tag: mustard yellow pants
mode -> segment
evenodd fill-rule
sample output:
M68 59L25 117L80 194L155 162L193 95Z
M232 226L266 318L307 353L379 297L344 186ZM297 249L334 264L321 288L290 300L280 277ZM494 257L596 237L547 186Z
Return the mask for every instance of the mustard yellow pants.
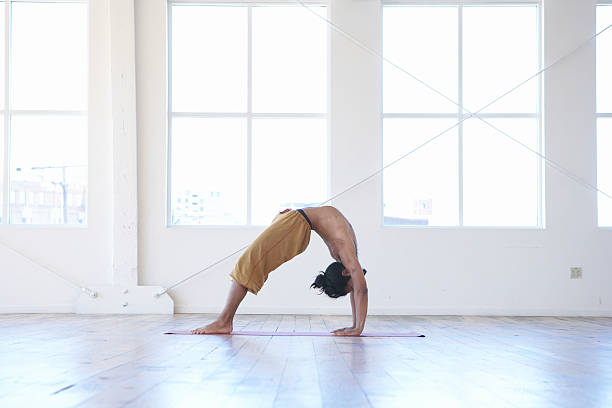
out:
M267 279L268 274L286 262L303 252L309 244L311 232L311 228L309 223L302 214L295 210L291 210L276 217L270 226L263 231L241 256L229 276L253 294L257 294Z

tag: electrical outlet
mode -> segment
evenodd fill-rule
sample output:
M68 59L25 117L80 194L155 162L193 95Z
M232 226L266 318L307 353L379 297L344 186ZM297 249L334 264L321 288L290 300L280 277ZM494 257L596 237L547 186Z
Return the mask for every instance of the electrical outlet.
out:
M582 267L570 267L570 279L582 279Z

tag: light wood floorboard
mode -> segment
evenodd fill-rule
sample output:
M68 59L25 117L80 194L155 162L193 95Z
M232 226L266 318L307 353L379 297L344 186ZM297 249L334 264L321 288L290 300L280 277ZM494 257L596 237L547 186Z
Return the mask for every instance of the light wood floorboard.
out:
M163 331L195 328L210 320L212 315L151 316L16 314L0 316L0 407L203 407L476 407L612 407L612 318L430 316L369 316L366 331L404 332L416 331L426 334L426 338L262 337L230 336L164 336ZM237 315L234 326L236 330L267 331L327 331L350 324L350 316Z

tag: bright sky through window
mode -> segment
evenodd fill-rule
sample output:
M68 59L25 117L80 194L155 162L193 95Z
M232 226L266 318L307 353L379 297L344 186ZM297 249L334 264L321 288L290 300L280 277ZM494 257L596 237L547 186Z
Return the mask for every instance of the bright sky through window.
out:
M388 64L383 64L383 161L387 164L461 121L468 110L474 112L537 71L539 66L538 8L534 5L514 6L385 6L383 10L383 52L386 57L456 102L457 106ZM478 119L470 118L384 172L384 225L534 227L540 224L541 180L541 163L537 156L516 144ZM482 115L488 121L536 150L540 150L539 81L535 79L483 111Z
M82 224L86 222L87 177L87 114L88 24L87 3L81 2L10 2L10 64L9 98L2 98L3 104L8 100L7 113L11 120L2 127L10 150L4 155L8 160L4 162L3 170L9 179L9 202L4 203L3 214L9 214L9 222L17 224ZM5 38L2 43L4 47L8 45Z
M174 4L171 8L171 109L170 116L170 202L169 225L263 225L269 223L275 212L284 208L312 205L324 200L327 192L327 26L301 6L243 5L202 5ZM326 7L310 6L324 16Z
M608 194L612 196L612 27L597 38L597 113L597 160L598 188ZM612 199L599 193L598 204L598 220L599 226L612 227ZM612 5L599 5L597 9L597 33L612 23Z

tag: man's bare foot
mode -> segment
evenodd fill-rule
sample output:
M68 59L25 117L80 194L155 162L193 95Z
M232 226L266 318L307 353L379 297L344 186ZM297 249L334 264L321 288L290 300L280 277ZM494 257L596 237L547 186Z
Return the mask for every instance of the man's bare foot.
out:
M231 322L229 324L223 321L217 320L212 323L203 327L195 329L190 332L193 334L229 334L233 331L233 326Z

